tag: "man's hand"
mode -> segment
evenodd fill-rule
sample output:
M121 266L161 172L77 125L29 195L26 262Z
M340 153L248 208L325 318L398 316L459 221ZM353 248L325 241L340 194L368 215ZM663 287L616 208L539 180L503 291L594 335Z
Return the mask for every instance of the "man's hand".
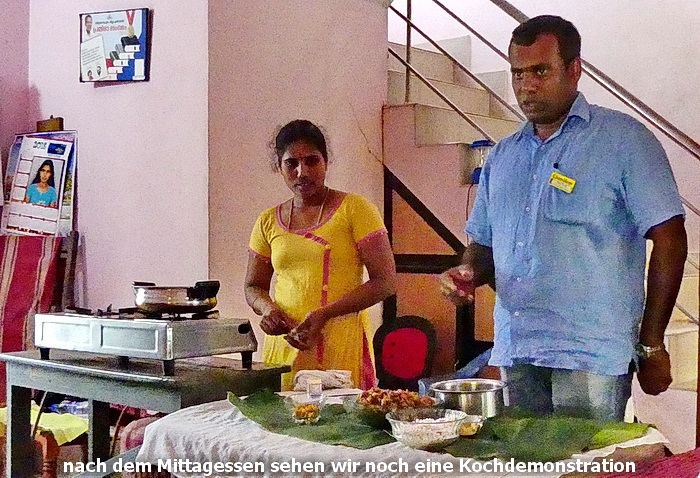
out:
M666 349L653 354L647 358L640 360L637 377L641 387L644 392L651 395L656 395L667 390L672 380L670 370L670 357Z
M311 312L307 315L304 321L299 324L294 328L285 336L285 340L294 347L300 350L309 350L313 345L321 336L321 332L327 321L327 319L319 309Z
M281 335L289 333L294 327L294 322L280 309L276 306L273 306L263 313L260 325L264 332L269 335Z
M451 300L456 305L462 305L472 303L474 300L475 293L474 272L472 268L466 265L461 265L447 270L440 276L441 292Z

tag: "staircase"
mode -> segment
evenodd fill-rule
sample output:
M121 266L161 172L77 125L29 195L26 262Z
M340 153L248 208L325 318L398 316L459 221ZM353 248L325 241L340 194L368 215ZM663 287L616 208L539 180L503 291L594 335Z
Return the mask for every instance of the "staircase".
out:
M483 139L483 135L465 121L422 83L418 78L411 77L411 103L404 104L405 90L405 70L399 61L390 56L388 76L388 105L384 110L384 163L457 237L464 237L464 232L467 202L467 185L463 183L477 165L471 157L469 145L475 141ZM519 122L496 102L491 99L489 93L468 77L447 58L439 53L412 48L412 64L471 118L497 140L517 130ZM404 45L391 44L388 46L401 55L405 57Z
M425 206L458 238L466 242L464 231L466 212L474 200L476 188L468 183L469 174L477 165L470 155L469 143L484 138L416 77L410 79L410 100L405 104L405 67L390 54L388 77L388 103L383 112L384 161L387 168L416 195ZM699 294L698 251L693 251L688 260L678 301L666 332L666 345L671 355L673 382L669 391L656 397L643 394L635 382L635 413L642 422L655 423L671 442L670 448L675 454L695 448L695 419L697 380ZM514 131L521 122L442 54L417 48L411 48L411 64L465 113L497 140ZM477 291L476 332L491 331L487 322L492 321L493 296L490 290ZM480 77L486 84L501 87L508 72L489 72ZM438 326L438 348L454 347L454 338L445 336L454 329ZM390 48L405 58L405 45L389 44ZM401 224L394 224L395 234L400 234ZM404 296L417 295L415 290L403 292ZM445 321L455 319L443 316L432 320ZM426 293L423 286L418 294ZM487 336L480 340L493 340Z

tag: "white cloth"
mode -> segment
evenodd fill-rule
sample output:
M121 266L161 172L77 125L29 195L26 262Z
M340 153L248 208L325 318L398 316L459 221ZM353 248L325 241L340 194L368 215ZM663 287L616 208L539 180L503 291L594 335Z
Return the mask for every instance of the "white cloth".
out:
M303 473L303 476L336 477L390 477L394 476L429 477L440 475L439 473L419 473L414 471L416 462L453 462L455 471L444 475L459 476L467 473L458 473L461 459L445 454L433 453L411 449L398 442L363 450L342 446L334 446L307 441L292 437L271 433L247 418L235 407L225 400L182 409L151 424L146 428L144 443L136 459L137 463L154 463L152 471L156 471L158 460L179 460L189 459L192 463L263 462L266 473L212 473L212 477L237 476L299 476L301 473L271 472L272 464L292 461L324 464L324 473ZM651 429L644 437L572 457L590 462L597 457L607 456L617 447L626 447L656 443L666 443L665 438L656 429ZM407 463L409 473L392 473L388 471L371 473L365 471L365 462L384 463L398 462L399 458ZM332 462L341 463L348 460L362 462L355 473L333 472ZM202 477L203 473L174 472L177 478ZM523 476L516 474L473 474L469 477ZM537 475L544 478L561 476L556 474Z
M297 372L294 378L294 385L293 389L296 391L306 391L309 378L318 378L321 380L323 389L352 388L353 384L351 377L351 372L347 370L302 370Z

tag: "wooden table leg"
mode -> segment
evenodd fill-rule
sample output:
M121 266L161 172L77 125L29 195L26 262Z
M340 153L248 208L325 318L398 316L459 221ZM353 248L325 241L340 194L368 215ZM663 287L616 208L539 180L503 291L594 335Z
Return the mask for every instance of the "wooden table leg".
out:
M89 399L89 421L88 444L88 458L90 462L96 462L98 458L103 462L109 459L110 443L109 404L105 402Z
M37 434L35 441L41 449L42 459L42 478L57 478L57 461L60 448L52 434L48 432L42 431Z
M7 423L6 474L7 478L30 478L33 474L33 448L30 435L31 431L30 411L31 389L17 386L8 383L7 392L7 410L8 416Z

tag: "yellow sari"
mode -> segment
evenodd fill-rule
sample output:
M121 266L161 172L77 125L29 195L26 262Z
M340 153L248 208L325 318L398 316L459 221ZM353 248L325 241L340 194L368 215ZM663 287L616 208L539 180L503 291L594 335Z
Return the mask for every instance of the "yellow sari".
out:
M285 226L280 216L281 205L264 211L257 220L250 238L250 251L271 262L276 275L273 300L293 320L301 322L309 312L339 299L363 283L363 265L360 260L358 249L367 239L387 232L376 207L364 197L356 194L347 194L325 222L307 229L292 231ZM283 375L283 389L291 389L294 375L297 371L306 369L329 370L350 370L355 387L366 389L376 384L373 353L369 334L369 318L366 310L356 313L334 318L327 323L322 332L322 337L310 350L300 351L289 345L283 337L266 335L262 353L264 362L288 364L292 366L292 372Z

